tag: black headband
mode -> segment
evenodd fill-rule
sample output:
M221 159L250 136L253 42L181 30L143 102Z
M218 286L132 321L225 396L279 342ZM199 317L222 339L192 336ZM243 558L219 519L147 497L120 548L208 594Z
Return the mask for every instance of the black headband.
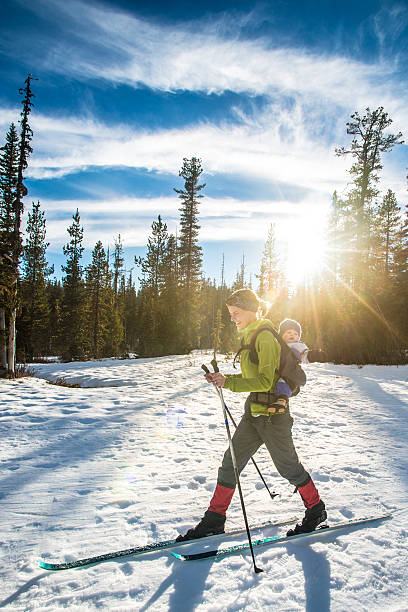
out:
M259 304L255 299L251 299L251 297L246 298L245 296L236 296L232 295L226 302L227 306L235 306L244 310L253 312L257 312L259 308Z

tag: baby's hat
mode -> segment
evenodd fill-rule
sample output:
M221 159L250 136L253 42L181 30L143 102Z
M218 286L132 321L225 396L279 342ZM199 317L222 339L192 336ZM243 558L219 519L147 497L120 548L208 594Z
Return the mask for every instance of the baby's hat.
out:
M291 329L295 330L299 335L299 339L300 339L302 331L301 325L295 320L290 319L286 318L280 323L279 328L279 334L282 335L287 331Z

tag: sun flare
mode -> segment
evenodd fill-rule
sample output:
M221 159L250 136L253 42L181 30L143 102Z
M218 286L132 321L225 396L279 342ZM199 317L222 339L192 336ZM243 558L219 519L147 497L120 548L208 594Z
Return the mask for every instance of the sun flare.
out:
M307 210L303 210L301 214L292 218L285 222L283 248L286 260L286 274L289 285L296 286L304 282L308 279L320 273L324 268L327 257L328 244L327 237L327 224L325 215L322 215L321 209L311 208Z

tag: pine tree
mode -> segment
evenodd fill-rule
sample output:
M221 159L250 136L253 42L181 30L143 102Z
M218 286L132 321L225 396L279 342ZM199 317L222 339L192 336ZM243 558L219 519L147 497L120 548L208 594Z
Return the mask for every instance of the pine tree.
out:
M140 278L141 286L142 309L141 316L140 351L145 355L154 355L166 353L165 342L165 338L161 337L160 326L160 313L161 309L160 302L161 294L165 284L165 264L164 260L168 238L167 225L163 223L160 214L157 222L153 221L151 234L148 239L146 256L143 258L135 258L135 263L140 264L143 276Z
M123 355L127 355L130 351L134 352L136 350L138 343L138 320L139 316L137 296L132 276L132 272L130 272L126 285L125 290L123 306L123 343L121 347Z
M196 318L197 314L197 296L202 263L202 250L198 243L198 236L200 227L198 223L198 200L203 197L199 192L205 187L205 183L199 185L199 180L203 171L200 159L194 157L190 159L184 158L182 168L178 175L185 180L184 189L174 189L182 201L180 222L181 228L179 240L179 274L181 286L183 290L183 297L185 312L185 324L183 337L187 351L192 349L197 339L198 322Z
M160 215L158 215L158 221L153 221L151 234L148 239L146 256L142 261L142 270L143 274L142 285L149 288L157 295L159 295L163 287L165 279L164 266L164 260L167 242L168 240L167 225L163 223Z
M225 285L225 255L226 254L222 253L222 257L221 274L221 287L224 287Z
M330 211L328 222L328 238L329 248L325 278L327 284L334 287L336 286L339 279L342 264L344 263L345 249L345 238L343 228L343 212L344 204L338 196L337 191L334 191Z
M33 150L30 144L33 136L33 133L28 121L29 116L33 105L32 98L35 97L31 89L31 82L33 78L30 73L25 81L25 88L20 88L18 92L26 97L22 100L23 108L20 121L21 131L19 145L19 152L18 171L16 189L16 195L14 205L15 219L14 232L15 236L14 253L15 261L17 265L21 254L21 233L20 229L21 223L21 217L24 209L22 199L28 193L24 183L24 178L23 174L28 165L28 159Z
M2 249L7 252L0 253L0 271L5 273L4 279L0 284L1 299L8 303L0 305L0 328L1 332L0 351L1 360L4 361L6 353L4 345L6 314L8 314L8 343L7 362L8 374L13 378L15 371L16 330L16 318L18 302L19 266L22 248L21 227L21 217L23 210L22 198L28 193L24 183L23 171L27 168L29 155L32 151L30 144L33 134L28 122L28 118L32 107L31 75L27 76L25 87L18 92L26 96L22 99L23 108L20 121L21 131L16 152L14 148L16 141L16 135L14 125L11 126L7 139L6 145L3 149L2 162L6 165L1 169L2 193L2 208L0 226L0 230L5 241Z
M213 337L214 327L216 323L217 303L217 290L215 280L201 278L198 293L198 302L199 304L197 312L198 318L198 327L196 335L196 342L195 347L203 349L214 348Z
M117 296L118 293L119 281L123 267L124 262L123 253L123 247L120 234L119 234L117 239L114 243L113 266L113 284L114 292Z
M385 278L389 279L393 262L393 254L398 249L397 238L401 218L400 213L401 209L398 206L395 194L389 189L383 199L382 203L378 208L376 212L376 221L375 226L377 241L377 256Z
M23 107L20 123L21 127L19 145L19 155L16 188L15 189L15 199L13 204L14 216L13 246L12 251L14 279L11 297L11 306L9 322L8 363L8 369L11 376L14 376L15 368L16 328L16 321L18 301L19 266L22 249L21 218L23 211L23 204L22 199L28 192L24 182L24 178L23 174L28 165L28 159L32 151L30 143L32 139L33 133L27 121L33 105L31 99L34 95L31 90L31 84L32 76L28 75L25 84L25 88L20 88L19 93L25 96L22 101Z
M366 109L366 113L362 118L357 111L351 117L352 121L346 124L348 134L354 136L349 148L342 147L335 150L338 156L351 155L355 160L350 169L350 173L353 179L354 187L348 195L348 204L349 208L348 219L352 224L354 234L352 247L354 251L353 264L353 284L356 291L364 291L365 283L365 271L369 265L370 233L373 221L370 206L373 200L378 194L377 184L379 180L379 172L382 168L381 154L388 152L397 144L402 144L402 134L385 134L384 131L391 125L392 121L382 106L373 111Z
M160 313L159 336L165 339L166 353L175 354L183 352L183 328L185 323L183 318L179 315L183 310L182 295L179 276L179 264L177 240L173 234L169 234L163 256L163 273L164 281L160 298Z
M275 234L275 227L273 223L271 223L269 229L267 239L265 245L261 262L260 274L255 276L259 279L259 296L266 298L277 297L281 276L281 273L279 267L279 257L277 253Z
M402 144L402 133L385 135L384 131L391 125L392 121L382 106L373 111L366 109L366 113L362 118L357 111L351 117L352 121L347 123L347 134L355 136L349 148L342 147L336 149L336 155L341 156L350 154L354 157L355 161L350 170L357 190L359 212L363 211L366 203L378 194L376 184L379 179L378 171L382 169L381 154L390 151L397 144Z
M112 303L111 296L111 277L107 258L101 241L97 241L92 253L92 260L90 264L86 269L86 281L85 285L87 302L86 315L86 326L90 333L90 355L97 358L105 356L104 349L107 344L107 340L110 335L110 320Z
M54 356L61 355L63 351L63 346L61 343L61 307L63 300L63 288L61 282L55 279L47 282L46 288L48 308L49 315L46 338L47 355Z
M13 253L14 240L15 212L14 203L16 199L16 190L18 174L18 161L19 157L18 146L18 135L14 124L12 123L6 137L6 144L0 148L0 263L0 366L7 368L7 335L6 314L9 319L13 306L13 298L16 280Z
M83 270L80 264L84 247L82 246L83 234L83 228L80 227L80 217L78 208L73 216L73 223L67 230L71 239L69 243L63 247L64 254L67 258L66 265L61 267L65 275L62 282L64 291L63 300L61 307L61 324L63 351L63 360L68 361L84 358L86 342L84 332L84 315L85 297L83 275Z
M27 231L28 236L23 251L23 271L21 285L21 294L22 312L17 321L18 332L21 337L19 344L24 352L24 359L32 361L35 356L44 355L47 350L46 333L49 320L49 312L46 289L46 280L54 271L53 266L48 266L46 258L46 250L49 245L45 240L46 232L46 224L44 212L40 210L40 203L32 203L32 212L28 214Z
M222 321L222 311L220 307L216 313L214 327L213 326L212 336L213 344L214 358L216 358L217 353L220 352L221 344L221 335L224 325Z
M233 282L232 291L235 291L244 287L245 287L245 253L243 253L242 258L240 269L236 274L236 278L234 284Z
M408 301L408 205L406 205L401 224L396 237L397 246L394 252L393 275L395 280L392 294L390 297L393 307L394 313L394 318L397 322L398 327L401 331L405 344L408 340L408 318L406 312L406 305Z

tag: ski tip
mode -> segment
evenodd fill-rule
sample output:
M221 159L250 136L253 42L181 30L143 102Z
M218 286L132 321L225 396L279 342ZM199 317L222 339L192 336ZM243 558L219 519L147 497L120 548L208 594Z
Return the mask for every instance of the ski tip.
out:
M55 569L54 566L54 564L51 564L41 560L42 559L39 559L35 562L42 568L47 570L51 570Z
M172 555L176 558L183 561L186 560L185 556L184 556L181 554L175 552L171 552Z

